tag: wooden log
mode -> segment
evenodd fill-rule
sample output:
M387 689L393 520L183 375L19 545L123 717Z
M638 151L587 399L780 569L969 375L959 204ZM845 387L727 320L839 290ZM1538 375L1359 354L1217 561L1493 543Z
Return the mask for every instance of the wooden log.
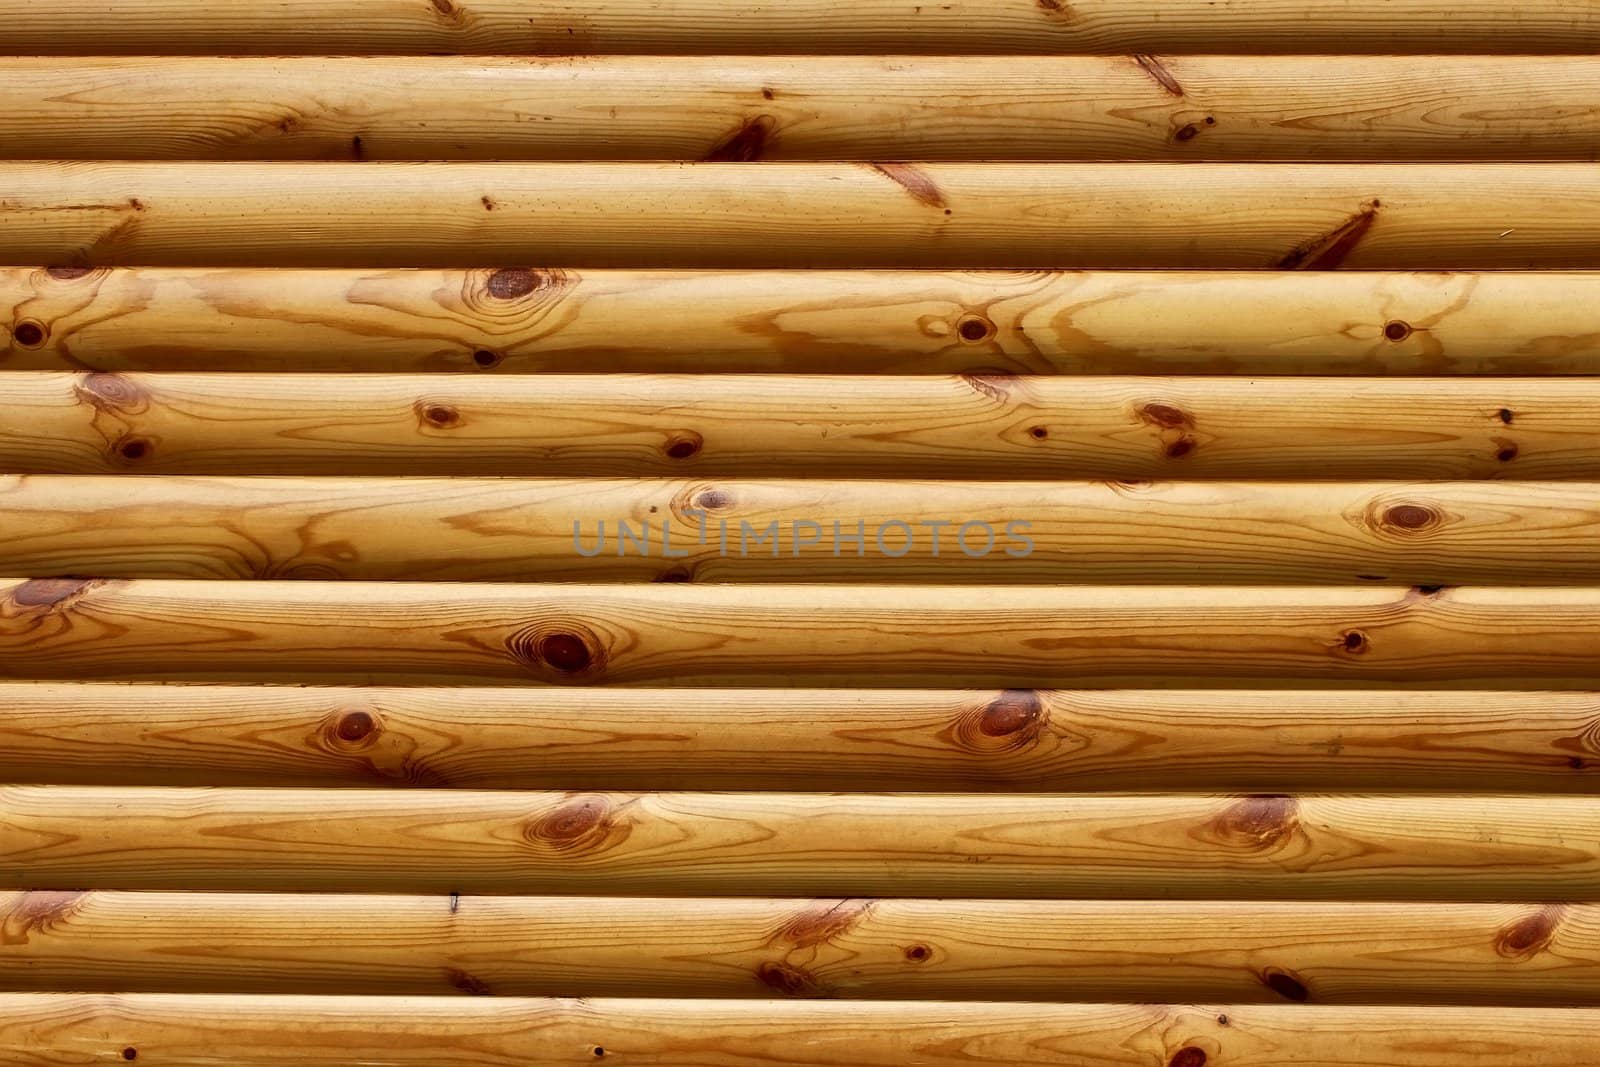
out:
M826 997L972 1000L1282 1002L1593 1006L1600 1003L1600 904L1569 904L831 899L712 899L139 893L89 891L0 893L0 927L9 930L7 986L18 991L544 996Z
M303 578L402 581L690 581L965 583L1304 583L1375 581L1421 586L1600 583L1600 482L1003 482L834 480L233 478L0 475L0 574L40 577L75 574L130 578ZM835 551L832 523L872 531L868 555Z
M910 1060L924 1067L1002 1067L1025 1062L1061 1067L1201 1067L1209 1061L1245 1067L1267 1067L1291 1061L1309 1067L1591 1067L1600 1010L1526 1007L1485 1011L1480 1007L1269 1005L1209 1006L730 1000L187 995L181 994L10 994L0 994L0 1050L15 1067L58 1067L66 1063L111 1064L140 1059L167 1067L211 1067L221 1059L234 1067L346 1067L353 1062L391 1067L561 1067L618 1056L666 1067L781 1062L792 1067L899 1067Z
M787 0L782 4L712 0L624 0L599 6L574 0L431 0L283 0L267 6L242 0L122 0L111 10L4 0L0 15L8 29L0 48L16 54L150 53L582 53L869 53L1246 52L1588 52L1600 47L1600 19L1591 0L1461 0L1444 8L1434 0L1238 0L1199 6L1168 0L957 0L913 7L897 0Z
M1582 692L1470 692L1207 690L1093 690L1025 691L771 689L312 688L0 683L0 781L63 784L381 786L500 789L759 789L1043 791L1120 790L1411 790L1560 793L1600 791L1600 696Z
M1600 113L1600 58L1593 56L1215 56L1121 56L903 56L718 57L712 67L673 56L583 57L532 60L518 57L180 57L0 59L0 154L9 159L442 160L908 160L1394 161L1593 160L1600 151L1593 118Z
M1375 269L1534 269L1600 267L1600 170L1589 164L1453 164L873 163L312 163L0 162L0 251L6 261L60 266L477 266L525 261L531 247L547 262L576 267L825 267Z
M41 786L2 786L0 790L0 836L11 884L21 886L144 889L678 896L800 894L811 896L1417 900L1589 900L1600 894L1600 806L1595 797L1469 794L1133 795L512 792Z
M10 330L32 323L0 356L4 370L231 371L768 372L850 374L1064 373L1087 374L1543 375L1600 373L1600 274L1580 272L1451 273L1195 272L593 271L517 268L429 271L24 268L0 268L0 307L13 308Z
M238 582L51 578L0 581L0 677L15 679L242 681L426 684L715 684L1022 687L1181 684L1223 678L1300 685L1400 682L1585 688L1600 678L1600 588L1257 586L897 586L891 595L872 585L679 585Z
M489 377L392 375L326 376L212 374L0 373L7 417L0 421L0 469L15 473L426 475L629 477L663 475L701 478L797 476L1098 479L1257 478L1434 479L1600 479L1600 446L1591 412L1600 406L1600 380L1081 378L980 375L940 377L643 376L599 375Z

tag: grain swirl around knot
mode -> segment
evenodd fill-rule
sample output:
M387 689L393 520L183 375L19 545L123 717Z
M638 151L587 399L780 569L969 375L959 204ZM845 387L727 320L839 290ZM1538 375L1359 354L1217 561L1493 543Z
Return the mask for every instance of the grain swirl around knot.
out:
M575 794L558 806L527 822L523 834L525 841L540 851L577 856L585 856L609 850L624 842L631 832L631 824L624 816L625 804L620 804L611 796L600 794Z
M483 327L493 333L516 332L519 336L560 311L564 302L582 280L576 272L564 269L520 267L464 271L459 299L464 309ZM552 329L559 328L560 322L550 324Z
M1040 693L1031 689L1007 689L988 702L963 710L941 734L941 739L963 751L976 754L1004 754L1024 751L1035 746L1049 727L1049 712Z
M608 662L607 643L596 631L586 624L573 619L552 618L535 621L514 631L505 638L505 646L513 657L537 674L554 681L573 682L595 680L603 675Z

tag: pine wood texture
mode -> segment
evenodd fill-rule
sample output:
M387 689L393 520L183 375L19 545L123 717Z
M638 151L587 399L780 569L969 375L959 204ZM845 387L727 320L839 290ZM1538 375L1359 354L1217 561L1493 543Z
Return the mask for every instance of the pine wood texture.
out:
M1600 907L1584 904L980 900L500 897L329 894L309 903L299 894L79 892L0 893L0 927L8 930L9 984L16 990L339 995L351 989L394 995L544 996L677 996L687 989L715 997L1082 1001L1133 1000L1222 1003L1600 1005Z
M932 163L347 163L67 162L0 162L0 242L11 262L57 266L399 266L464 267L523 262L534 248L545 263L574 267L988 268L1534 269L1600 268L1600 167L1579 163L1520 164Z
M1225 680L1302 685L1438 682L1456 685L1588 687L1600 679L1600 589L1584 587L1206 586L898 586L892 592L861 585L774 585L232 582L53 578L0 581L0 678L432 684L551 684L816 685L1029 687L1178 684Z
M986 583L1387 583L1426 586L1505 583L1592 584L1600 581L1600 482L991 482L879 480L509 479L36 476L0 476L0 574L197 579L283 578L400 581L549 581ZM866 530L862 552L838 536Z
M1306 1067L1506 1067L1508 1055L1542 1067L1590 1067L1600 1012L1591 1009L1274 1005L951 1004L936 1002L750 1002L682 999L237 996L0 994L0 1051L19 1067L146 1060L172 1067L212 1067L220 1057L236 1067L346 1067L352 1060L389 1067L553 1067L608 1058L642 1059L665 1067L688 1067L779 1060L794 1067L898 1067L911 1057L927 1067L1005 1067L1019 1062L1114 1067L1201 1067L1213 1058L1242 1067L1275 1067L1290 1055Z
M1376 161L1595 160L1600 154L1600 58L1593 56L1020 56L994 57L883 56L723 57L691 64L678 57L274 57L0 58L0 152L9 159L339 160L875 160Z
M3 683L0 700L9 712L0 726L0 777L10 782L143 785L269 785L507 789L768 789L1067 792L1089 790L1409 790L1568 793L1600 793L1600 698L1589 692L1184 689L1180 690L590 689L182 686L66 683Z
M1600 806L1585 796L1465 794L1209 795L1188 794L923 794L508 792L0 786L0 844L22 884L130 889L344 891L481 894L898 896L906 897L1428 900L1556 902L1600 897Z
M1132 272L718 271L577 270L509 266L458 270L99 269L0 267L0 306L12 309L0 362L2 370L583 373L764 372L791 374L1045 374L1468 375L1578 375L1600 373L1600 274L1586 272L1434 273L1159 271Z
M1345 379L1205 377L922 376L556 375L490 376L42 373L0 373L8 405L0 430L0 462L7 472L34 474L392 475L620 477L820 477L1167 480L1179 478L1512 479L1600 479L1600 446L1592 413L1600 403L1600 379Z
M0 768L11 781L148 785L373 785L524 789L583 787L742 789L809 784L831 788L1070 790L1164 786L1207 789L1477 788L1501 791L1594 791L1600 788L1600 735L1594 726L1600 703L1587 693L1183 690L1064 691L816 690L503 689L275 688L24 683L0 685L9 709Z
M1472 1067L1597 1067L1600 1039L1600 0L122 0L108 4L0 0L0 1067Z
M1600 16L1592 0L1218 0L1201 5L1171 0L964 0L919 5L901 0L787 0L784 4L715 0L616 0L601 6L569 0L289 0L264 5L246 0L121 0L112 10L5 0L0 11L8 31L0 47L15 54L148 53L492 53L533 54L656 53L871 53L1204 52L1590 52L1600 46Z

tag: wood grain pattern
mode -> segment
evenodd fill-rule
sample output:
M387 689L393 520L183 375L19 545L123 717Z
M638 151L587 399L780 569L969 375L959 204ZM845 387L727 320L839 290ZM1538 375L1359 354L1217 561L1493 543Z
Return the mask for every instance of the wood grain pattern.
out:
M0 840L14 885L129 889L348 891L475 894L904 896L1529 901L1589 900L1600 894L1600 805L1594 797L1472 794L1130 795L508 792L0 786Z
M1168 480L1181 478L1518 479L1600 479L1600 438L1591 413L1600 403L1600 380L1129 377L609 375L506 376L147 374L0 372L7 408L0 426L0 467L11 473L77 474L354 475L813 477Z
M810 163L312 163L0 162L0 251L8 262L68 266L455 266L524 262L533 248L545 263L574 267L797 267L1447 269L1595 268L1600 265L1600 168L1580 163L1518 164Z
M602 6L575 0L280 0L268 6L243 0L120 0L113 11L5 0L0 11L8 30L0 49L21 54L137 53L618 53L763 53L896 52L975 53L1224 51L1313 52L1588 52L1600 47L1600 14L1592 0L1466 0L1445 5L1435 0L1217 0L1201 5L1162 0L955 0L918 6L899 0L790 0L778 5L747 0L615 0Z
M1044 791L1119 790L1471 790L1493 792L1600 792L1600 696L1590 692L1165 690L584 689L183 686L75 683L0 683L0 780L36 783L152 785L272 785L516 789L758 789Z
M509 267L451 271L0 267L0 307L11 309L7 347L0 349L0 367L7 370L612 372L768 372L845 374L1062 373L1088 374L1549 375L1600 373L1600 274L1582 272L1436 273L1160 271L1142 272L709 271L561 270ZM14 334L31 323L36 340L22 345Z
M702 581L933 583L1343 583L1363 581L1426 586L1505 583L1592 584L1600 581L1600 482L1006 482L835 480L230 478L0 475L0 575L203 579L280 578L409 581ZM835 540L831 523L848 532L868 531L867 555Z
M4 1067L979 1067L1596 1067L1600 1009L1600 0L424 0L0 0L0 1047Z
M691 64L676 56L526 58L180 57L0 59L0 154L9 159L663 160L1374 161L1595 160L1600 152L1600 58L1593 56L1164 56L1156 78L1133 56L1019 56L1015 57L825 56L725 58Z
M54 578L0 581L0 678L240 681L426 684L688 684L1036 687L1040 686L1190 684L1209 678L1310 685L1410 682L1586 688L1600 678L1600 588L1272 586L897 586L890 597L871 585L592 585L572 584L240 582Z
M1591 1067L1596 1009L1432 1007L1347 1007L1279 1004L1231 1006L888 1003L855 1002L382 997L0 994L0 1052L18 1067L145 1060L167 1067L212 1067L221 1058L234 1067L347 1067L353 1061L380 1067L552 1067L617 1057L668 1067L724 1067L754 1061L801 1067L898 1067L911 1059L926 1067L1000 1067L1027 1062L1062 1067L1202 1067L1210 1061L1242 1067L1277 1067L1289 1057L1304 1067Z
M712 899L135 893L99 891L0 893L9 989L21 991L443 995L758 997L909 999L1371 1004L1600 1005L1600 906L1590 904L910 900L896 899Z

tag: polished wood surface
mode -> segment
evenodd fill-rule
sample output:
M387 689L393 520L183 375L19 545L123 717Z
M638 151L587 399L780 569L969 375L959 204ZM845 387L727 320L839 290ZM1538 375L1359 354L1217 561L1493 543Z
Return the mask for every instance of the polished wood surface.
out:
M1590 52L1600 46L1600 15L1593 0L1310 0L1215 0L1202 5L1178 0L955 0L921 5L900 0L790 0L778 5L747 0L618 0L602 5L564 0L284 0L266 6L246 0L119 0L114 10L4 0L0 12L9 30L0 47L16 54L147 53L438 53L586 54L599 53L891 53L904 51L961 54L1062 52L1123 53L1219 51L1421 53L1437 52Z
M22 884L137 889L630 895L777 895L941 897L1580 901L1600 897L1600 806L1589 796L1463 794L973 794L663 793L0 786L0 844Z
M1007 1067L1596 1067L1600 1015L1600 0L613 0L121 0L113 4L0 3L0 1067Z
M575 375L466 376L0 372L7 408L0 426L0 463L9 474L124 474L648 477L830 476L908 478L1161 480L1176 479L1600 479L1600 444L1592 413L1600 403L1600 378L1416 379L1005 376ZM728 502L713 492L714 511Z
M1600 267L1600 171L1590 164L1396 163L673 163L281 162L277 163L32 161L0 163L6 210L0 213L0 240L11 262L66 266L474 267L523 263L534 248L544 264L575 267L916 268L1552 269Z
M64 1062L114 1063L144 1058L175 1067L211 1067L221 1055L238 1067L345 1067L354 1059L381 1067L549 1067L608 1058L638 1058L667 1067L692 1067L778 1060L794 1067L895 1067L910 1058L929 1067L1002 1067L1024 1061L1061 1065L1201 1067L1213 1057L1245 1067L1275 1067L1290 1055L1307 1067L1504 1067L1510 1053L1543 1067L1589 1067L1600 1014L1593 1009L1272 1005L956 1004L937 1002L753 1002L683 999L235 996L0 993L0 1049L19 1067L57 1067Z
M1600 152L1600 58L1593 56L1144 56L883 56L725 57L690 65L677 56L575 57L269 57L0 58L0 155L10 159L441 160L881 160L1418 161L1594 160Z
M1435 682L1587 687L1600 680L1600 589L1584 587L1208 586L897 586L892 593L862 585L783 585L236 582L53 578L0 581L0 678L433 684L718 684L1017 687L1235 682L1310 685Z
M273 785L511 789L786 789L1056 792L1164 788L1199 790L1403 790L1600 793L1600 698L1589 692L1184 689L1166 690L621 689L180 686L67 683L3 683L0 700L9 712L0 726L0 777L16 782L145 785Z
M995 482L875 480L508 479L36 476L0 476L0 573L16 575L92 574L110 578L242 579L275 578L405 581L559 581L995 583L1309 583L1376 582L1429 586L1495 583L1592 584L1600 580L1600 482ZM866 530L861 548L843 539Z
M1570 271L1493 273L1148 271L1132 272L580 270L505 266L457 270L335 270L151 268L0 268L0 301L31 340L0 350L0 370L570 373L992 374L1434 375L1590 375L1600 372L1600 274Z
M0 893L0 926L13 932L6 951L17 989L338 995L352 988L393 995L594 996L678 996L685 988L715 997L1086 1001L1139 998L1222 1003L1600 1005L1600 907L1588 904L1204 901L990 900L511 897L328 894L309 908L303 895L254 893L132 893L100 890L81 893Z

